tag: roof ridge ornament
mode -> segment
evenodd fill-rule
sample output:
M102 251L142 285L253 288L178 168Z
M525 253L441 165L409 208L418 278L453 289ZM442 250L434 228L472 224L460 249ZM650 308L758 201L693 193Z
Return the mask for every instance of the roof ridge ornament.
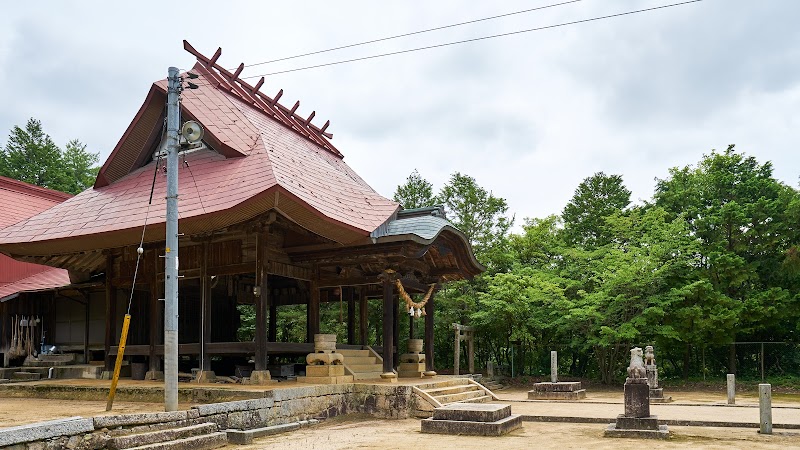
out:
M329 119L321 128L311 123L314 116L314 111L308 118L300 116L297 112L299 101L290 109L277 102L283 94L282 88L273 99L261 92L260 89L266 80L263 76L255 86L253 86L239 78L245 66L242 62L233 73L216 63L223 52L220 46L211 58L205 56L194 48L187 40L183 40L184 50L196 57L198 62L207 70L210 77L214 79L218 87L237 97L291 129L339 157L344 157L330 141L334 135L326 131L330 124Z

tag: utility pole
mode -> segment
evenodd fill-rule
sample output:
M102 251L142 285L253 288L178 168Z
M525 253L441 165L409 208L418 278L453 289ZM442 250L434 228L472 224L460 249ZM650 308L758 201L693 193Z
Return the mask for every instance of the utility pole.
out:
M178 251L178 160L179 143L178 132L180 125L179 95L181 90L181 80L178 69L172 66L168 70L167 108L167 173L165 275L164 351L164 373L165 385L164 390L165 412L177 411L178 407Z

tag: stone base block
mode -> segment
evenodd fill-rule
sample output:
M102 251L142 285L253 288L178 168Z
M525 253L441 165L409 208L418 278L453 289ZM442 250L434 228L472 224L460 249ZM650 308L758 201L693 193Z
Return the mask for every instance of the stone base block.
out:
M534 389L528 392L528 398L536 400L578 400L587 398L585 389L581 389L581 382L558 382L554 383L548 382L534 383Z
M627 417L623 415L618 415L616 423L616 429L652 430L657 432L659 425L657 416L641 417Z
M528 391L528 398L534 400L580 400L586 398L586 390L582 389L577 391L571 392L546 392Z
M437 374L437 372L433 371L427 371L422 374L426 377L435 377Z
M513 415L494 422L482 422L466 421L425 419L421 420L421 429L422 433L446 434L455 435L496 436L500 436L522 427L522 417L519 415Z
M402 363L421 363L424 367L425 359L425 354L408 353L410 354L404 354L400 356L399 361Z
M397 383L397 376L395 373L391 372L385 372L387 373L382 373L380 376L382 381L393 383Z
M401 378L422 378L424 377L423 372L413 371L408 371L398 370L398 377Z
M194 381L197 383L212 383L216 382L216 377L215 372L211 371L198 371L196 377ZM145 377L146 379L146 374Z
M147 371L145 375L145 380L149 380L154 381L164 380L164 372L162 371Z
M635 438L644 439L669 439L670 435L667 425L660 425L657 430L618 429L615 423L611 423L605 431L603 436L608 437Z
M353 376L343 375L345 376L318 376L320 377L313 376L297 377L297 381L300 383L317 384L336 384L353 383Z
M666 396L668 397L656 398L650 398L650 402L651 404L656 403L669 403L673 402L673 400L671 396Z
M626 381L624 388L624 416L629 417L636 417L643 418L650 417L649 398L649 386L644 382L640 382L641 378L634 382Z
M511 405L487 403L452 403L435 409L432 416L434 420L464 421L475 422L496 422L511 416Z
M271 383L271 373L267 370L263 370L261 371L252 371L249 380L249 384L258 385L265 385Z
M113 371L108 371L104 370L101 374L101 378L99 379L106 380L111 380L113 376Z
M542 392L573 392L581 390L581 382L542 382L536 383L534 385L533 391Z
M342 365L307 365L306 368L306 377L332 377L343 376L345 375L344 366Z

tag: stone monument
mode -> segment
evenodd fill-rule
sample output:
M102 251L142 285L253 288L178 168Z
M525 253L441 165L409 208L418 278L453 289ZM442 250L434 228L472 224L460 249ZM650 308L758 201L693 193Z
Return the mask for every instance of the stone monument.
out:
M582 389L580 382L559 382L557 373L558 363L556 351L551 351L551 382L542 382L534 384L534 389L528 392L528 399L547 400L577 400L586 398L586 390Z
M650 388L649 395L650 399L650 403L665 403L673 401L671 397L664 397L663 392L663 388L660 387L658 381L658 369L655 360L653 346L646 346L644 354L644 364L646 369L648 384Z
M423 352L423 339L408 339L408 353L401 355L399 359L398 376L402 378L422 378L426 370L425 367L425 355Z
M649 392L650 388L648 381L646 368L642 358L643 353L641 348L637 347L631 350L631 361L627 370L628 374L624 387L624 403L625 413L617 417L616 423L609 424L604 436L611 437L656 438L665 439L669 437L668 425L659 425L657 417L650 414Z
M343 362L344 358L342 354L336 352L336 334L314 334L314 348L315 352L308 354L306 358L307 364L305 377L298 377L297 381L305 383L334 384L349 383L353 381L353 376L345 375Z

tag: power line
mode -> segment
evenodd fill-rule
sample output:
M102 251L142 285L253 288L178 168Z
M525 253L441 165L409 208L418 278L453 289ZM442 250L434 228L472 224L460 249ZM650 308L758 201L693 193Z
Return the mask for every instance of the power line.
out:
M416 35L460 26L516 15L579 2L584 0L571 0L558 3L527 9L488 17L476 19L458 23L405 33L341 46L280 58L247 65L243 67L251 67L308 56L334 51L375 43L394 39Z
M244 77L239 78L246 79L259 78L263 76L268 76L306 70L360 61L395 55L461 44L526 33L596 21L630 15L700 2L704 0L690 0L681 2L643 9L608 15L551 25L510 32L480 37L421 47L355 58L285 70Z

